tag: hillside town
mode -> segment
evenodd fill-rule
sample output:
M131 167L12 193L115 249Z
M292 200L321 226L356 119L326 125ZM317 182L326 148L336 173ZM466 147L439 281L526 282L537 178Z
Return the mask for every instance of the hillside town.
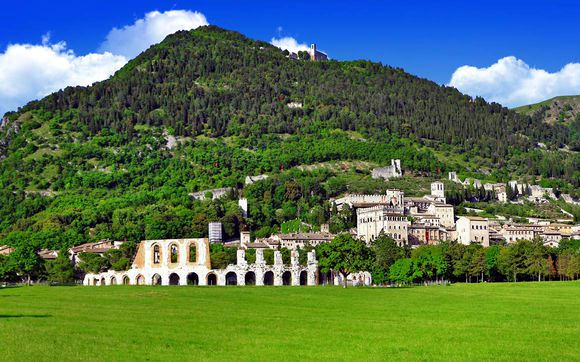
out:
M319 231L282 233L252 239L250 230L242 229L238 239L224 240L222 223L213 221L208 224L208 238L155 240L140 241L128 271L107 270L96 273L86 273L83 278L83 285L107 285L120 284L143 285L313 285L329 283L336 284L342 283L344 277L337 273L319 273L316 255L312 249L335 239L338 234L331 233L328 224L320 225ZM580 225L531 218L528 223L518 223L511 219L488 218L475 215L455 215L454 206L446 202L445 182L435 181L430 184L431 192L421 197L407 197L402 190L390 189L381 194L347 194L331 201L338 211L346 207L356 211L356 227L345 232L370 246L382 235L392 238L401 247L416 248L422 245L437 245L445 240L464 245L478 244L486 248L492 245L509 245L521 240L539 240L547 247L556 248L562 239L580 240ZM476 179L459 180L455 172L449 172L448 179L465 187L483 188L494 193L498 202L509 202L506 190L510 189L534 202L541 203L556 197L553 190L517 182L485 184ZM123 241L104 240L74 246L68 250L68 259L77 267L82 261L82 255L92 254L101 255L122 248ZM235 262L222 269L214 268L210 262L210 245L220 245L237 250ZM402 177L401 160L391 160L391 165L372 170L372 178L396 179ZM233 191L230 187L190 193L192 199L218 199ZM372 285L372 277L367 271L348 275L347 281L353 285ZM57 259L59 251L42 249L37 255L47 261ZM237 203L244 218L249 216L248 199L240 198ZM267 179L268 175L246 176L246 185ZM14 250L8 246L0 246L0 255L8 255ZM267 263L263 255L268 249L273 255L273 262ZM290 251L289 263L283 263L283 249ZM308 254L300 264L300 253ZM245 256L252 255L251 261Z

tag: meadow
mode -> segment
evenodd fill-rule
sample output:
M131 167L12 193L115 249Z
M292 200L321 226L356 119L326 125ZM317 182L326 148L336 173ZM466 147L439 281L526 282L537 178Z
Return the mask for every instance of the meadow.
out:
M399 288L282 287L144 287L128 286L96 287L53 287L43 286L0 288L0 360L79 360L298 360L302 359L333 360L580 360L580 282L543 282L539 283L458 284L447 286Z

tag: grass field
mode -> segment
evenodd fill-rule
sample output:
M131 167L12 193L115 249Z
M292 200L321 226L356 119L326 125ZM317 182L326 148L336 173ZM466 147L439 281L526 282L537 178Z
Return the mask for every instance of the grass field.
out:
M0 360L44 360L234 360L383 360L388 359L419 360L580 360L580 282L482 284L403 288L266 287L39 287L0 288Z

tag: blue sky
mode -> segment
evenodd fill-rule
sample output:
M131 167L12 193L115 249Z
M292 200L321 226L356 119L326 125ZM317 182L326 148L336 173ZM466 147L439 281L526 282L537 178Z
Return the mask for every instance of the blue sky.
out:
M510 105L515 105L559 92L580 92L580 72L576 66L580 61L580 1L565 0L545 1L334 1L330 2L302 1L281 2L265 1L105 1L3 1L0 7L0 58L10 44L42 45L42 35L50 34L50 40L45 37L45 45L66 41L66 51L73 51L76 56L106 51L102 44L112 29L128 26L152 11L184 10L203 14L208 23L239 31L249 37L269 41L273 38L291 37L304 44L315 42L334 59L344 60L364 58L403 68L410 73L444 84L450 83L468 94L478 95ZM0 60L0 80L6 84L24 79L2 77L2 71L11 71L9 67L3 68ZM452 76L461 66L471 66L461 70L452 81ZM559 74L567 64L573 64L566 72ZM552 89L552 93L540 91L541 87ZM526 88L534 88L529 95L524 94ZM532 70L545 71L549 78ZM511 79L512 75L520 73L520 79ZM0 84L0 104L3 97Z

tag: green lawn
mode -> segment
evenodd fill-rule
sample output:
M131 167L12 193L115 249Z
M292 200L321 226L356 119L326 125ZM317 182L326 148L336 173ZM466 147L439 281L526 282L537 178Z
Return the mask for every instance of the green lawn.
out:
M327 360L434 360L580 360L580 282L455 285L444 287L379 288L299 287L40 287L0 288L0 360L145 360L293 360L304 359Z

